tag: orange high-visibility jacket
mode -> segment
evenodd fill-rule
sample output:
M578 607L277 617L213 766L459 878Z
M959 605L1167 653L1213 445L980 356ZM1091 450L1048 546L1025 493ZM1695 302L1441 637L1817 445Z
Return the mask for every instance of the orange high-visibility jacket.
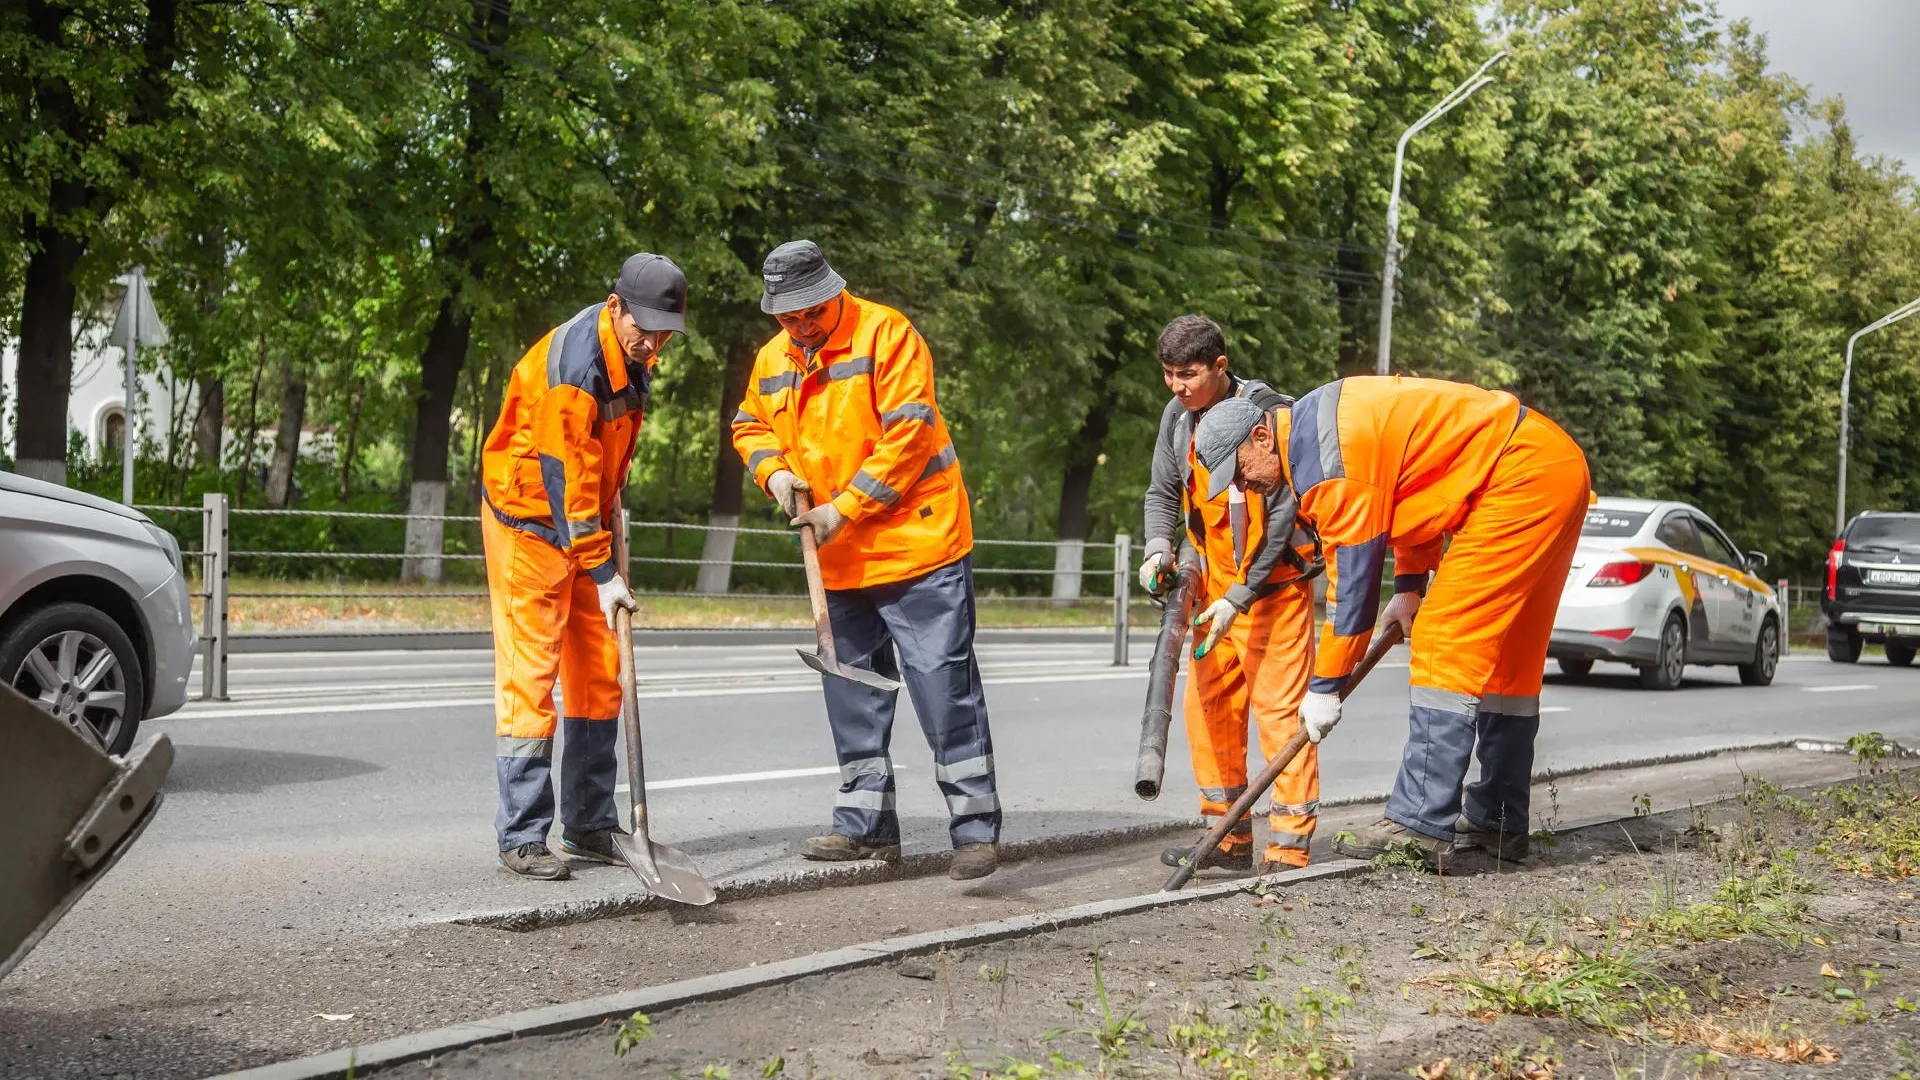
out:
M611 517L628 474L635 441L647 401L652 369L630 371L603 303L586 309L536 342L512 370L499 418L483 447L482 466L484 493L492 513L505 525L532 533L570 555L601 585L621 570L612 563Z
M1305 395L1292 406L1286 462L1303 519L1315 526L1325 548L1328 582L1327 617L1310 690L1335 693L1365 651L1377 619L1382 569L1389 545L1395 554L1395 591L1424 591L1427 576L1439 563L1445 534L1458 527L1525 411L1514 395L1454 382L1396 377L1353 377L1332 382Z
M925 342L901 312L847 293L839 323L819 350L808 354L784 330L759 350L744 398L732 426L733 442L755 483L765 489L772 474L789 469L810 486L814 500L830 499L848 521L838 537L819 551L823 585L831 590L852 589L905 580L948 565L969 554L973 545L970 507L951 437L935 401L931 354Z

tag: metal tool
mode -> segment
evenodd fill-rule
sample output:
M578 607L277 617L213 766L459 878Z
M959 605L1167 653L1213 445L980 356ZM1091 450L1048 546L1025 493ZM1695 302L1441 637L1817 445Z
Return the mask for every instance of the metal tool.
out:
M612 840L623 859L649 893L668 900L693 905L711 904L718 896L712 884L702 876L688 855L676 848L652 841L649 835L643 755L634 664L631 612L622 607L615 611L615 630L619 656L619 680L622 694L621 717L631 802L632 833L613 831ZM618 529L616 537L616 556L624 577L628 561L624 529Z
M1202 569L1193 546L1182 543L1170 585L1165 591L1163 616L1148 671L1149 676L1137 758L1134 793L1143 800L1154 800L1160 794L1175 690L1192 607L1200 589Z
M811 609L814 618L817 642L817 653L810 653L803 648L796 651L808 666L825 675L837 676L877 690L889 692L900 690L902 683L885 677L871 670L843 664L838 660L818 558L818 541L812 526L803 526L799 532ZM796 505L795 517L807 512L814 507L807 492L798 490L793 493Z
M1202 861L1212 854L1226 834L1245 818L1254 804L1309 742L1304 725L1279 750L1215 826L1189 851L1163 885L1163 891L1176 891L1188 881ZM1344 701L1393 646L1401 642L1403 636L1397 624L1389 624L1375 638L1367 652L1346 679L1338 696Z

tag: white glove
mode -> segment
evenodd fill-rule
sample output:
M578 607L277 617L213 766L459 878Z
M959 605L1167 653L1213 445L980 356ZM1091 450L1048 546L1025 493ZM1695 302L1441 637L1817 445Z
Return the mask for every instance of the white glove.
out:
M1146 557L1139 569L1139 581L1142 589L1151 596L1158 596L1163 592L1167 583L1162 577L1170 573L1172 560L1171 556L1165 552L1154 552Z
M782 511L792 515L796 513L795 491L811 491L809 485L790 470L781 469L769 478L767 488L768 492Z
M1389 600L1382 613L1382 622L1387 625L1399 625L1405 640L1411 642L1414 621L1423 599L1420 593L1409 591L1397 593Z
M1317 744L1339 723L1342 713L1342 702L1337 694L1309 692L1301 703L1299 716L1311 742Z
M825 502L802 514L795 517L789 522L794 529L809 525L813 526L816 543L822 545L831 542L845 524L846 520L843 514L830 502Z
M597 585L599 607L610 629L616 628L615 619L615 609L624 609L631 613L637 611L637 602L630 592L622 576L617 574L605 583Z
M1194 619L1192 625L1197 628L1207 624L1208 628L1204 638L1194 651L1193 656L1197 659L1205 657L1226 633L1239 613L1237 609L1227 600L1223 598L1213 602Z

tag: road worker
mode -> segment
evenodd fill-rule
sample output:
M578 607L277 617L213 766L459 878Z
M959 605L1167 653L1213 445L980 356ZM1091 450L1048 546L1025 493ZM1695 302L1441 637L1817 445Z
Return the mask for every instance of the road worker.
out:
M1307 689L1312 652L1312 595L1292 544L1295 523L1290 490L1270 497L1231 486L1210 495L1210 473L1193 455L1195 422L1229 397L1281 408L1290 400L1261 382L1232 375L1221 327L1202 315L1182 315L1165 326L1156 346L1163 377L1174 397L1163 410L1145 502L1145 556L1138 572L1144 589L1156 595L1172 582L1177 548L1183 531L1203 560L1204 582L1196 607L1196 651L1188 672L1184 714L1203 816L1211 827L1245 791L1248 778L1248 717L1251 709L1263 756L1270 755L1299 729L1298 708ZM1309 746L1284 770L1272 788L1263 870L1304 866L1317 821L1319 777L1317 747ZM1201 867L1253 870L1252 823L1244 817ZM1165 850L1161 862L1177 867L1191 847L1185 844Z
M571 869L547 847L556 805L550 781L556 715L552 693L558 677L565 709L559 801L563 854L606 864L623 863L610 837L619 824L615 807L616 735L621 704L614 610L636 606L615 556L614 527L659 352L684 326L688 283L679 268L665 257L641 252L626 260L606 301L586 308L536 342L512 371L499 419L484 445L482 468L487 511L481 518L495 653L499 863L511 873L547 881L569 878Z
M764 260L762 309L777 319L782 331L760 350L731 432L752 479L800 526L811 526L818 540L820 569L839 661L904 681L934 756L936 781L946 801L954 853L949 874L960 881L994 872L1001 821L987 712L974 646L975 614L970 506L950 434L935 401L931 356L927 344L901 312L851 294L815 244L800 239L779 246ZM805 840L799 853L814 860L899 860L901 841L889 744L898 694L824 675L826 707L842 778L829 833ZM797 505L803 492L813 509Z
M1257 493L1292 487L1301 520L1316 528L1328 558L1327 620L1301 714L1312 741L1319 742L1341 718L1340 688L1366 649L1378 616L1400 626L1411 639L1411 731L1383 821L1336 845L1345 854L1363 859L1410 845L1436 870L1452 855L1479 849L1512 861L1527 855L1529 794L1543 670L1551 629L1589 500L1589 475L1583 452L1557 425L1510 394L1447 381L1356 376L1321 386L1286 409L1264 410L1250 402L1227 401L1209 411L1196 433L1196 456L1210 469L1213 495L1235 479ZM1394 595L1381 614L1378 599L1388 549L1394 557ZM1461 792L1477 742L1480 776Z

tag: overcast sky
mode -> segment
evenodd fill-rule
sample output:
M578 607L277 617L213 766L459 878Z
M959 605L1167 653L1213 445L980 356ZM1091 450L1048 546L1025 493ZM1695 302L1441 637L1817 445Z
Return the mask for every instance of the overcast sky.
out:
M1815 97L1843 96L1857 142L1863 151L1903 159L1909 174L1920 172L1920 48L1920 0L1718 0L1719 11L1726 21L1747 17L1757 31L1767 36L1770 65L1808 85Z

